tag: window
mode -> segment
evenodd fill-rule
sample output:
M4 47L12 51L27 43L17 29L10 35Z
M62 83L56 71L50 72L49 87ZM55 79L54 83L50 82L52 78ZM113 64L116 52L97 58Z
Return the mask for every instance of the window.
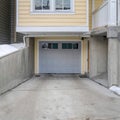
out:
M78 43L62 43L62 49L78 49Z
M48 43L48 48L51 49L58 49L58 43Z
M50 0L34 0L35 2L35 7L34 5L35 9L36 10L49 10L50 8Z
M72 49L72 43L62 43L62 49Z
M73 49L78 49L78 43L73 43Z
M40 13L43 12L48 12L52 13L53 11L53 13L60 12L65 12L63 11L68 12L73 12L74 1L73 3L73 1L75 0L31 0L33 1L32 4L31 8L32 6L32 11L35 12L39 13L40 11Z
M42 43L42 49L47 49L48 47L48 43Z
M58 10L70 10L71 7L69 6L71 6L70 3L71 0L55 0L55 9Z
M42 49L58 49L58 43L42 43Z

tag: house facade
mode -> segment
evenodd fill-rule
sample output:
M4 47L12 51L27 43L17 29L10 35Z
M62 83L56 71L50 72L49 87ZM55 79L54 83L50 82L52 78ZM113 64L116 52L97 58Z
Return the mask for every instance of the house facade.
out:
M76 0L42 0L28 0L24 1L22 0L18 0L17 3L17 21L16 28L17 32L21 33L26 34L26 37L34 37L35 47L34 46L35 56L35 74L46 73L75 73L86 74L88 71L88 61L87 63L88 55L88 40L83 38L82 35L87 32L89 31L89 16L88 12L89 10L88 8L89 4L88 0L80 0L82 1Z
M28 44L31 37L34 39L34 74L53 73L76 73L82 75L89 75L90 78L93 78L104 73L108 75L107 79L108 83L108 86L114 85L119 85L119 72L118 74L119 68L119 62L118 54L115 53L120 50L118 46L116 50L116 45L118 45L119 22L119 0L16 0L16 32L26 35L23 37L24 43Z

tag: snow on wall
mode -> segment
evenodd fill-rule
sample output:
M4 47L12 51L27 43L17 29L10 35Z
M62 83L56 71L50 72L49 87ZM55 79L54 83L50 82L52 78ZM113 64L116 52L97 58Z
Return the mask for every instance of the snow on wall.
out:
M20 49L24 48L24 44L22 43L18 44L9 44L11 45L6 44L0 45L0 57L2 57L12 53L19 50Z

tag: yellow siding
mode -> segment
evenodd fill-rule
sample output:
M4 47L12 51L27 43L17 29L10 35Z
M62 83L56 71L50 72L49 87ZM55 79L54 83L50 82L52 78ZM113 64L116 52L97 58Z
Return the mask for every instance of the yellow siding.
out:
M74 0L75 2L75 12L72 14L32 14L30 9L31 4L31 0L17 0L19 1L18 6L19 6L18 9L18 26L23 27L36 26L34 27L47 26L54 26L52 27L57 26L87 26L87 15L86 0Z
M94 9L96 9L100 7L103 2L103 0L95 0L94 7Z
M91 31L92 27L92 11L93 7L92 4L92 0L89 0L89 28ZM94 10L98 9L100 7L103 2L103 0L94 0Z
M92 27L92 0L89 0L89 29L93 28Z
M38 45L39 47L38 42L41 41L81 41L81 42L82 46L82 50L80 51L82 51L81 56L82 59L81 64L82 68L81 73L84 74L85 74L86 71L87 73L87 68L86 70L87 66L87 40L82 41L81 40L80 37L43 37L39 38L35 38L35 51L34 49L35 53L34 60L35 58L35 65L34 63L35 68L34 71L35 69L35 74L39 74L39 67L38 69L39 63L39 53L38 49L39 51Z

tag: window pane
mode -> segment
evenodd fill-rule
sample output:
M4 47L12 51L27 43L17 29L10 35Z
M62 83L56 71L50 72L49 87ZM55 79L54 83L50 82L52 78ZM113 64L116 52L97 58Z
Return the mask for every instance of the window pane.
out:
M62 49L72 49L72 43L62 43Z
M50 0L43 0L43 10L49 10L50 8Z
M56 6L56 10L62 10L63 9L62 6L62 0L56 0L55 4Z
M73 49L78 49L78 43L74 43L73 45Z
M35 10L49 10L50 8L50 0L35 0Z
M51 43L48 43L48 48L51 49L52 47Z
M69 10L70 8L70 0L64 0L64 10Z
M58 43L53 43L53 49L58 49Z
M35 10L41 10L42 8L42 0L35 0Z
M48 43L42 43L42 47L43 49L47 49L48 47Z
M58 49L58 43L48 43L48 48L51 49Z
M68 43L67 47L69 48L67 49L72 49L72 43Z
M66 43L62 43L62 49L67 49L67 44Z

